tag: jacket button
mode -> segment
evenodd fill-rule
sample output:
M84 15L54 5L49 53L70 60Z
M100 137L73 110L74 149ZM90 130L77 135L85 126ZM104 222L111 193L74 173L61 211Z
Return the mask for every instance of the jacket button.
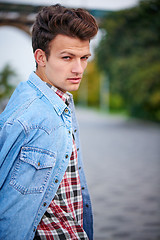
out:
M58 179L57 180L56 178L55 183L58 183Z
M79 171L81 168L82 167L79 167Z
M77 151L79 151L79 148L77 148Z
M69 131L68 131L70 135L71 133L70 129Z
M47 205L45 201L43 204L44 207Z
M82 191L83 190L86 188L82 187Z
M66 113L68 113L68 109L66 107L65 112Z
M65 158L67 159L68 158L68 154L66 154Z
M87 203L86 205L87 209L89 206Z
M38 166L40 166L40 162L38 162Z
M77 129L75 129L74 132L77 132Z

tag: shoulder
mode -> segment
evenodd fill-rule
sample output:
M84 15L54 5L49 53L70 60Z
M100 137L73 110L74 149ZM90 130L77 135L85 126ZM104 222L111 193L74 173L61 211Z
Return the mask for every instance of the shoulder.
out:
M40 88L38 84L34 87L26 82L23 82L17 87L8 104L6 108L0 117L0 125L3 126L7 122L12 123L16 121L19 121L25 129L32 129L37 128L44 129L47 131L51 131L50 129L55 128L63 124L62 118L61 118L59 109L63 110L64 106L59 99L50 89L40 82L40 83L44 85Z
M41 98L36 98L35 100L26 107L22 110L20 115L17 118L18 121L27 129L43 129L48 132L52 131L52 129L56 128L61 125L62 125L62 122L60 116L58 116L54 108L49 102L50 101L43 101L43 99Z

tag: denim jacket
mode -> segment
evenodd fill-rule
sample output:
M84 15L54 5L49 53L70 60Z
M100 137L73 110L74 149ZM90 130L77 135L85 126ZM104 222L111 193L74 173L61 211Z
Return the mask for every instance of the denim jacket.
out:
M15 239L18 240L28 240L33 239L37 226L53 198L57 190L69 163L72 150L72 131L74 132L78 155L78 164L82 190L84 214L84 221L83 226L90 240L93 240L93 228L91 204L84 173L82 163L79 138L79 133L72 96L68 108L65 103L33 72L30 76L27 82L20 83L14 92L5 110L0 116L0 239L7 240Z

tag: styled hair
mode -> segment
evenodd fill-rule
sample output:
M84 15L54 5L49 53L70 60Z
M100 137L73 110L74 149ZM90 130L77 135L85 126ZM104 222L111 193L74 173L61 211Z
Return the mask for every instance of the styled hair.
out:
M97 33L98 29L98 26L95 19L89 12L85 10L80 8L76 9L71 8L67 8L58 4L47 7L44 7L37 15L35 22L33 26L32 35L32 42L33 52L35 52L38 48L43 50L45 53L47 58L49 57L50 53L50 42L59 34L65 35L71 37L78 38L82 40L89 40L93 38Z

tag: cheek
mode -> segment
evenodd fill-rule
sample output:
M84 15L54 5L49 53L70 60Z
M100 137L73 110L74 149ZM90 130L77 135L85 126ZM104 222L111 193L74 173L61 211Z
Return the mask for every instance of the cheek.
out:
M61 74L62 70L62 67L58 64L51 64L46 68L46 72L51 75L53 76L57 76L57 75Z
M84 62L83 67L84 71L86 69L88 62Z

